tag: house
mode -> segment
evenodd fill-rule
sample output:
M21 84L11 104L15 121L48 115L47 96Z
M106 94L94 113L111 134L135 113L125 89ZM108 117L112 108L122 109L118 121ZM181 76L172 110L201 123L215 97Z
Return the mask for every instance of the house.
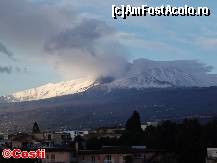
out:
M207 152L206 163L217 163L217 148L207 148Z
M72 149L66 148L45 148L46 154L46 158L44 159L42 159L42 163L75 163L76 161L75 153L74 153Z
M152 163L176 163L175 159L174 154L171 153L166 151L160 150L153 150L134 146L134 147L129 148L123 147L103 147L102 149L98 150L80 150L78 153L77 158L77 162L80 163L145 163L143 162Z
M70 134L62 132L44 132L42 133L37 133L29 134L21 133L9 135L9 140L11 143L11 147L14 148L30 148L45 147L64 146L68 145L71 141L71 137Z
M43 143L47 144L47 146L60 145L64 145L68 144L71 140L71 135L69 133L61 132L44 132L43 135Z
M11 147L14 148L29 148L33 146L34 142L34 141L31 135L24 133L19 133L15 134L9 135L9 140L11 143Z
M43 141L44 139L44 133L32 133L32 135L33 139L39 141Z
M61 132L54 132L53 137L54 144L61 145L65 145L69 143L72 139L71 140L71 135L69 133Z

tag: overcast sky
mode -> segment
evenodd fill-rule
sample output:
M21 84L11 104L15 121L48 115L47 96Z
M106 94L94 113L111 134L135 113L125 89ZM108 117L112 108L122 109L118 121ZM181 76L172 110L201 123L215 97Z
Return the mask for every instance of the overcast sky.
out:
M156 6L167 5L166 1L154 0L105 0L107 1L98 0L0 0L0 95L6 94L52 82L56 82L83 77L113 74L118 76L127 61L131 61L137 58L145 58L155 60L197 60L206 64L214 67L213 72L217 72L217 19L216 15L217 9L217 2L210 0L175 0L171 1L170 5L177 6L183 6L186 4L190 6L208 6L211 10L211 17L130 17L125 20L119 19L115 20L111 18L112 5L128 4L135 5L146 4L150 6Z

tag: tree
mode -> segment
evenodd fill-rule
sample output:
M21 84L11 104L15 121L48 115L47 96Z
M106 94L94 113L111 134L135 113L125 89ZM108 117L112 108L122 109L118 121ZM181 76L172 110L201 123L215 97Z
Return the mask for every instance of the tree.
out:
M157 126L148 126L145 131L144 134L144 138L146 147L148 148L165 149L171 151L173 151L175 147L174 145L175 143L175 138L177 131L177 127L176 123L172 122L167 120L163 122Z
M35 122L32 129L32 133L40 133L40 130L38 125L37 122Z
M144 134L141 127L140 116L138 112L136 111L134 111L132 116L127 120L126 125L126 129L122 136L120 140L121 144L130 146L135 145L143 145L144 143L144 142L143 138Z
M133 114L128 120L126 124L126 130L129 132L135 133L139 133L142 132L141 126L140 117L139 113L136 111L134 111Z
M203 145L201 141L202 139L201 135L202 127L198 120L196 119L186 119L181 123L183 124L178 125L178 130L177 128L175 147L176 147L176 151L178 155L178 161L181 163L190 163L195 162L200 163L204 162L204 158L206 157L206 154L204 150Z

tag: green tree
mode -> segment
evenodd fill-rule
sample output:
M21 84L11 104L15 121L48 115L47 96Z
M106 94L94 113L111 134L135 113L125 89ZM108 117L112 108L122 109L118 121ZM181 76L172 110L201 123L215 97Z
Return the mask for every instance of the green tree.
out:
M140 117L139 113L136 111L134 111L132 116L127 120L126 127L126 131L131 132L138 133L142 132L141 126Z
M122 145L126 145L130 146L135 145L143 145L144 140L143 138L144 134L141 127L140 116L138 112L136 111L134 111L132 116L127 120L126 125L126 129L122 136L121 135L120 141Z
M40 130L38 125L37 122L35 122L32 129L32 133L40 133Z
M176 151L178 155L178 161L181 163L190 163L195 162L200 163L204 162L206 156L204 151L202 142L201 141L202 138L201 137L202 126L201 125L197 119L185 119L182 124L178 125L178 127L176 137L176 141L175 145L176 147Z

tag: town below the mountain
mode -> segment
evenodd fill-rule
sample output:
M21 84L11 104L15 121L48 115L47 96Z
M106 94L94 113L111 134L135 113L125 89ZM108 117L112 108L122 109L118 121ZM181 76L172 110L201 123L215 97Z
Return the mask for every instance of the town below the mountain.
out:
M205 123L201 123L196 119L185 119L181 122L164 121L158 122L141 122L139 112L135 111L127 121L125 126L110 126L93 129L68 131L53 131L49 130L45 131L40 131L40 125L43 125L35 122L30 133L24 133L20 132L16 133L0 133L0 148L2 152L4 149L19 149L23 151L29 151L41 149L45 150L45 159L25 159L3 158L3 152L0 158L0 163L17 163L21 162L32 163L197 163L215 163L217 159L217 148L213 148L217 146L217 119L215 118Z

